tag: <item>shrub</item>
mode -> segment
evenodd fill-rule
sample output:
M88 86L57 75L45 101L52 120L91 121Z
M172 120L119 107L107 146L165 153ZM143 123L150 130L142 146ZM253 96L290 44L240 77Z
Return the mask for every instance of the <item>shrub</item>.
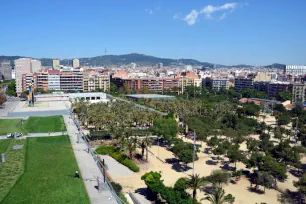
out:
M118 183L114 182L111 182L111 184L117 195L120 194L121 190L122 190L122 186Z
M110 156L116 160L120 163L127 167L131 170L135 172L139 172L139 167L131 160L125 155L120 152L119 150L112 146L102 146L98 148L97 147L96 152L99 154L104 155L108 155Z

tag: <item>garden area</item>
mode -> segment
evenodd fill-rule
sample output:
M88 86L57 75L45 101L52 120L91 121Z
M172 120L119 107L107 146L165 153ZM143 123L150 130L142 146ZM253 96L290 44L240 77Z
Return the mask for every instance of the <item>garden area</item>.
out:
M21 119L0 119L0 135L5 135L8 133L16 132L25 134L30 133L42 133L55 132L59 132L66 131L64 120L62 116L52 116L48 117L29 117L29 119L23 121L23 125Z
M10 190L1 203L5 204L24 203L40 204L41 203L73 203L78 204L90 203L85 187L83 183L82 179L74 179L74 172L79 169L68 137L68 136L62 136L58 137L52 137L30 138L26 140L13 140L16 141L27 141L26 148L27 149L24 173L22 175L11 190ZM20 163L18 167L6 169L6 172L10 172L12 169L22 169L22 165ZM1 189L0 192L4 192Z

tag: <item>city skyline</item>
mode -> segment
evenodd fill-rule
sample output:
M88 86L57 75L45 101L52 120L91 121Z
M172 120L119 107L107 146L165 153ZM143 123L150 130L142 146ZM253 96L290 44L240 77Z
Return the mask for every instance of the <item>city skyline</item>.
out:
M118 55L132 53L140 53L159 57L176 59L185 58L195 59L204 62L228 65L244 64L257 65L267 65L275 63L290 64L305 64L306 41L302 38L306 35L306 30L303 20L306 14L303 12L306 2L296 0L290 3L275 1L266 2L262 0L254 1L231 1L217 0L182 2L169 1L165 2L151 1L142 2L130 1L119 1L120 4L112 2L95 0L90 2L80 1L66 1L38 2L32 0L25 2L6 2L2 4L3 9L0 15L0 21L7 32L3 33L0 40L1 49L0 55L12 55L29 56L35 58L75 58L101 56L105 54L105 47L108 54ZM49 11L61 10L60 15ZM18 14L12 16L12 12Z

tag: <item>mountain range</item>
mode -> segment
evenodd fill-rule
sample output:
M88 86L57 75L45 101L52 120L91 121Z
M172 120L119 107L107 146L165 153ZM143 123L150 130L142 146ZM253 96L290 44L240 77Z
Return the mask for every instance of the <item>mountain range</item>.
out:
M81 65L94 66L116 65L120 65L134 63L138 65L147 66L153 66L159 63L163 63L164 66L183 64L186 65L196 65L213 68L215 66L213 63L205 62L201 62L197 60L191 59L180 59L160 58L143 54L131 53L132 54L120 55L108 55L93 57L83 58L79 58ZM22 56L0 56L0 61L5 60L10 60L13 66L13 61L17 59L24 57ZM52 58L41 58L42 66L52 66ZM216 64L216 67L254 67L251 65L238 65L228 66L224 65ZM285 67L285 65L276 63L275 64L264 66L268 68L272 68L272 67L281 69ZM61 64L67 66L71 65L71 59L61 59Z

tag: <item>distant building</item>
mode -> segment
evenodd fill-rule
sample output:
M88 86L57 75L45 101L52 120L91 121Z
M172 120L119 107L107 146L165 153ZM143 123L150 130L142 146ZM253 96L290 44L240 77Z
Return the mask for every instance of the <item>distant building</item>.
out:
M267 72L258 72L254 79L254 81L271 81L272 79L271 74Z
M12 69L11 76L12 74L12 79L16 79L16 73L15 69Z
M2 76L4 79L5 80L11 80L12 78L12 71L10 63L10 61L4 61L0 62L0 80Z
M177 76L178 80L179 78L178 85L179 89L179 93L183 94L184 93L187 86L203 87L202 86L202 81L198 75L196 73L192 72L180 72Z
M254 79L253 77L236 77L235 80L235 87L234 85L235 91L242 91L246 89L253 89Z
M80 65L79 59L73 59L72 64L73 64L73 68L77 68L81 66Z
M306 88L306 84L294 84L292 90L292 103L303 103L305 102Z
M292 89L293 85L291 83L287 82L282 82L277 81L273 82L270 82L268 86L268 90L267 95L270 97L277 97L279 94L280 93L285 91L292 92Z
M109 74L105 74L99 73L92 71L88 71L90 72L84 72L83 75L83 92L89 92L94 91L98 89L102 90L105 92L109 90L110 88L110 76Z
M134 69L138 66L137 65L136 63L131 63L131 68Z
M285 74L298 75L302 75L306 74L306 66L304 65L286 65L285 70Z
M157 66L158 69L162 69L163 67L163 63L158 63Z
M41 65L41 61L40 60L36 60L32 59L31 62L31 71L32 73L39 72L41 70L42 66Z
M203 88L209 88L216 91L219 91L223 89L226 90L224 89L229 89L229 80L227 79L221 79L206 77L208 78L206 78L202 80L202 84Z
M58 70L60 69L60 60L56 59L53 60L53 66L52 64L53 69Z
M31 73L31 59L29 58L21 58L14 61L15 65L16 79L16 92L18 96L20 95L23 90L23 74Z

